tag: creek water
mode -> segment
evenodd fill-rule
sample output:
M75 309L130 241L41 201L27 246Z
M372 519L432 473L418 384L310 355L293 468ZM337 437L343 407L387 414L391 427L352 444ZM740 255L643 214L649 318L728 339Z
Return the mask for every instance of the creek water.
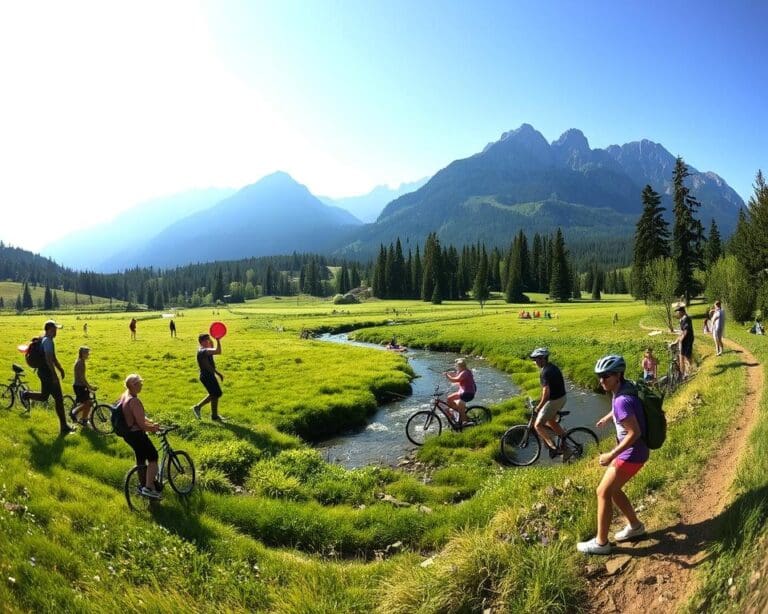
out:
M364 429L348 432L317 444L316 447L328 461L352 468L375 464L390 466L417 447L410 443L405 434L405 426L409 417L420 409L430 409L432 393L437 385L444 391L454 389L442 374L445 370L451 370L457 354L416 349L410 350L404 354L417 377L411 383L413 392L411 396L381 405ZM481 358L466 357L467 365L473 372L478 390L476 397L471 404L490 406L520 394L520 390L506 373L494 368ZM564 421L564 427L586 425L595 430L594 423L610 409L609 397L576 388L567 381L568 397L565 409L572 412ZM382 346L350 340L346 334L326 335L317 338L324 341L366 347L380 351L389 351ZM606 436L610 429L601 429L600 437ZM543 453L541 462L548 460Z

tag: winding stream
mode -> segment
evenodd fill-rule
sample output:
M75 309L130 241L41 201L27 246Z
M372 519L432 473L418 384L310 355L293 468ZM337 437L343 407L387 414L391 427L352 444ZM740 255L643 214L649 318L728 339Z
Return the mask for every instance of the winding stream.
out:
M348 468L355 468L373 464L396 465L398 460L417 447L408 441L405 435L405 425L407 420L416 410L429 408L434 387L439 384L441 390L453 389L441 373L452 368L457 354L415 349L408 351L405 355L417 377L411 383L413 391L412 396L381 405L364 429L346 433L320 443L316 447L328 461L340 464ZM478 389L477 395L472 403L489 406L520 394L519 388L513 383L509 375L494 368L481 358L467 357L467 366L473 371ZM594 428L595 421L609 411L609 401L607 397L574 387L568 382L568 400L565 408L573 413L563 422L565 426L587 425ZM318 336L323 341L353 345L386 351L382 346L350 340L346 334ZM601 439L611 429L603 429L600 433Z

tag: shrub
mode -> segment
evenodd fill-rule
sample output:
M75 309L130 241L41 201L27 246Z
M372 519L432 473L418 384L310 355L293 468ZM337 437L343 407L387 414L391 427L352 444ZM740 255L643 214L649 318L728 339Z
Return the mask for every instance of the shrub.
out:
M288 475L271 461L255 464L246 483L246 487L255 494L266 496L271 498L293 500L299 501L309 499L308 494L297 478Z
M216 469L222 472L232 483L241 484L248 474L251 465L260 457L260 451L243 440L209 444L201 448L200 455L201 469Z

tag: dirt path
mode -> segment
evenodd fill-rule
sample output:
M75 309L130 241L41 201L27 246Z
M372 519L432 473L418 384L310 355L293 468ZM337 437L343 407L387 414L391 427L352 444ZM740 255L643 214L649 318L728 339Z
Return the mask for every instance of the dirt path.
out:
M717 529L716 519L729 501L729 489L756 418L763 382L762 368L750 352L735 343L726 341L729 353L736 352L747 370L746 395L741 415L743 419L729 431L716 455L711 458L690 496L683 500L677 523L649 533L648 539L634 543L621 544L607 560L604 573L590 581L591 611L603 613L618 612L623 614L656 612L662 610L672 613L685 603L695 588L694 579L695 568L708 556L706 547Z

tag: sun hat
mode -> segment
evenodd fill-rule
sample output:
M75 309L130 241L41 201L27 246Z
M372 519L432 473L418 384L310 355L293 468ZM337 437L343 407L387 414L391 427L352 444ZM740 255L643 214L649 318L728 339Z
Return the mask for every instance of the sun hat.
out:
M52 327L58 328L62 328L62 325L59 324L53 320L47 320L44 325L44 330L48 330Z

